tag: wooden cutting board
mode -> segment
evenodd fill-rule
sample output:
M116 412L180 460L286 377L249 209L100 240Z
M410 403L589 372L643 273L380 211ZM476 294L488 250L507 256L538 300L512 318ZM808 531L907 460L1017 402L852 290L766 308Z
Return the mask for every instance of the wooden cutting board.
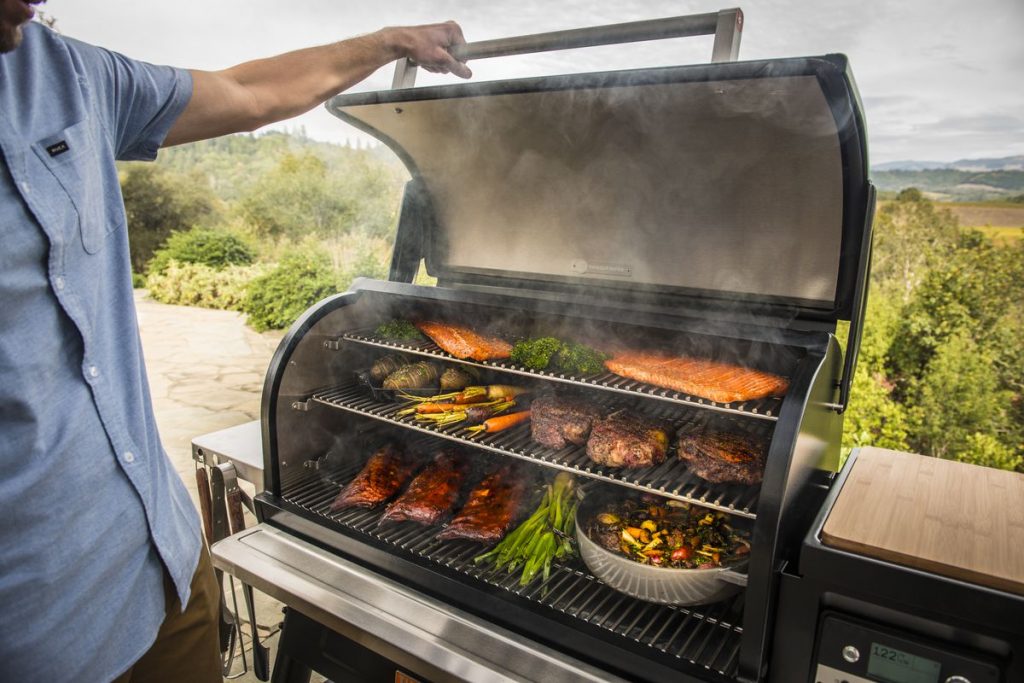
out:
M862 448L823 528L822 540L825 545L1013 593L1024 595L1024 478L1022 474L876 448Z

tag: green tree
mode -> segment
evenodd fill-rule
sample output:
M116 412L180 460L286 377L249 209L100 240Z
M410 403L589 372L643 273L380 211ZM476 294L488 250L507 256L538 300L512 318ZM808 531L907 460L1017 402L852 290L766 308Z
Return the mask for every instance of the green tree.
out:
M902 303L908 301L914 290L931 268L942 261L956 243L959 233L957 219L946 209L938 210L913 187L901 192L894 201L884 203L876 213L874 228L874 246L871 275L874 296L894 296Z
M313 153L294 154L288 153L280 162L277 167L260 178L240 200L239 209L246 221L252 225L260 236L296 240L308 234L323 236L342 235L350 232L354 208L343 194L336 191L326 163Z
M849 407L844 421L843 438L844 450L868 445L905 451L909 446L908 439L909 426L905 409L893 396L893 383L887 375L885 364L891 337L899 318L900 308L891 298L876 295L872 292L869 302Z
M1019 327L1014 331L1015 324L1019 322L1024 299L1024 248L1000 248L978 231L968 231L961 236L955 249L947 253L943 262L929 270L906 308L900 324L895 328L888 361L893 374L908 380L921 378L937 348L954 335L962 333L974 339L981 348L995 350L993 361L1007 370L1013 370L1013 358L1019 358Z
M142 273L157 247L163 243L172 232L185 230L204 221L210 220L215 213L216 199L201 175L170 171L154 164L132 163L123 165L120 175L121 188L127 216L132 268L135 273Z
M965 329L946 339L939 347L922 377L913 383L908 392L913 430L912 445L920 452L939 457L961 459L965 454L968 458L979 434L1002 443L1010 428L1008 409L1011 397L1002 385L991 354L971 338Z

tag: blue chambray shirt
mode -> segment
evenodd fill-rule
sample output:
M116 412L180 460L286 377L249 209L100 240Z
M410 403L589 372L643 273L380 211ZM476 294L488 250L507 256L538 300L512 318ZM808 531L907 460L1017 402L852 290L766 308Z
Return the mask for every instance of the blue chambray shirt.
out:
M122 673L150 647L164 617L163 564L185 605L201 545L198 514L160 443L152 410L133 302L125 215L114 159L153 159L169 128L191 98L192 84L188 72L133 61L117 54L62 37L35 23L25 26L22 46L0 57L0 328L0 681L106 681Z

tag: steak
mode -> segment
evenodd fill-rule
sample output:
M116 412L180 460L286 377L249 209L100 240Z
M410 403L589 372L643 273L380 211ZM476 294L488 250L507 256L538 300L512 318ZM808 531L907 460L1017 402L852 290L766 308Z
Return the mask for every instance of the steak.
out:
M540 397L533 401L531 408L531 431L533 439L544 446L557 450L565 448L569 444L582 445L586 442L594 422L602 417L604 412L600 407L583 399L559 397L550 395Z
M587 455L596 463L613 467L643 467L659 464L665 460L668 446L668 435L665 426L657 421L624 409L615 412L594 424L587 445Z
M736 483L750 485L757 484L762 481L766 460L766 447L759 439L744 435L714 431L680 431L678 439L678 457L687 462L691 470L699 477L713 483Z
M790 384L787 379L776 374L712 360L669 355L652 352L635 352L630 351L617 354L605 361L606 368L617 375L687 394L705 398L721 403L728 403L784 395Z
M414 478L405 491L393 502L389 505L382 518L388 521L413 521L428 525L438 524L453 510L470 470L469 460L453 449L446 449L438 453L431 462Z
M421 321L414 324L418 329L433 341L442 349L458 359L470 358L478 361L508 358L511 354L512 345L499 338L480 334L467 327L435 321Z
M352 507L372 508L392 498L405 484L418 466L417 461L406 452L391 443L382 447L371 456L363 468L340 492L330 507L331 511Z
M439 540L466 539L490 544L499 541L509 529L515 519L520 504L527 491L527 483L517 468L508 463L486 475L471 491L465 504L452 521L437 537Z

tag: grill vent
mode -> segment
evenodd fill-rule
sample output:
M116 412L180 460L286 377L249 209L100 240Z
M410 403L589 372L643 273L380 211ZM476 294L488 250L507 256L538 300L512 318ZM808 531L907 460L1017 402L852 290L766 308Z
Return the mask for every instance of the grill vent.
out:
M471 434L457 424L440 427L418 422L411 416L400 417L395 414L406 404L374 401L362 385L351 384L332 389L314 393L311 399L318 403L369 417L423 433L466 444L584 476L709 507L748 518L755 518L759 487L729 486L711 484L694 475L683 461L671 456L663 463L653 467L633 469L619 469L595 464L587 455L584 447L572 446L557 451L541 446L532 440L530 426L523 425L493 434ZM660 409L644 411L651 416L663 420L676 428L700 417L692 414L681 416L677 408L665 406ZM769 435L761 434L767 441Z
M581 377L543 371L535 371L500 360L478 362L456 359L429 340L398 342L377 338L366 331L345 333L341 338L347 341L441 359L448 361L522 375L542 377L548 380L631 395L639 395L675 404L679 404L712 411L771 421L775 421L783 400L778 398L723 404L643 383L610 373ZM338 342L327 342L337 348Z
M476 565L472 559L483 551L479 544L465 541L436 541L437 527L424 527L414 523L380 524L381 510L350 509L331 513L329 508L341 484L348 481L360 470L361 462L325 476L312 476L282 492L286 500L326 520L328 525L349 535L371 537L391 546L394 552L425 559L490 586L494 586L579 620L582 624L612 632L658 651L732 677L736 674L742 627L738 624L742 610L742 594L731 600L707 606L687 608L651 604L631 598L608 587L593 577L578 563L554 567L546 582L539 576L526 586L519 586L517 574L509 575L488 565Z

